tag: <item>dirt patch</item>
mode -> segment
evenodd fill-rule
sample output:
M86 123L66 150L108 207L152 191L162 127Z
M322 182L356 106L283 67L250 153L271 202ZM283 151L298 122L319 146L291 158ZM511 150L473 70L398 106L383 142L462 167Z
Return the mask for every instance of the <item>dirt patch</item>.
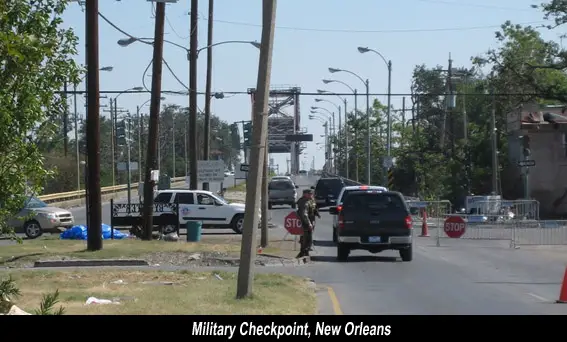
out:
M0 247L0 267L15 268L26 268L33 267L35 261L56 260L112 259L141 259L147 261L150 265L199 267L208 266L237 266L240 253L241 238L232 236L228 238L215 237L199 243L154 241L142 241L134 239L104 241L103 250L94 252L86 252L86 242L48 239L27 240L20 244L8 245ZM270 247L258 251L257 266L281 264L279 258L285 259L294 257L297 252L293 250L293 241L272 241ZM262 253L278 256L280 258L267 257Z

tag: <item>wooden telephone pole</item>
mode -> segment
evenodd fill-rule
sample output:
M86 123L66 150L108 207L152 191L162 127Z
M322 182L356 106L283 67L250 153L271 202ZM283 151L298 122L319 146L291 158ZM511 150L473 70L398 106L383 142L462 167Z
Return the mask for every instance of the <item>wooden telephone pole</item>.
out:
M256 253L256 233L258 225L258 214L264 165L268 143L267 137L268 133L268 107L272 60L273 43L274 39L276 7L277 0L263 0L263 22L257 84L254 109L253 126L253 133L250 151L250 170L248 176L246 196L246 205L248 209L245 214L241 249L240 264L238 272L237 292L236 298L244 298L251 295L254 275L253 270Z

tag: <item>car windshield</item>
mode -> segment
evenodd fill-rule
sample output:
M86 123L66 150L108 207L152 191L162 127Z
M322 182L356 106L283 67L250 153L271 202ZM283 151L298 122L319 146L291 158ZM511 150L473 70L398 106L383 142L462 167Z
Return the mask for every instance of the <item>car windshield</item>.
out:
M34 197L31 197L25 201L24 207L27 208L33 209L38 208L43 208L48 206L47 204L39 199Z
M295 189L294 185L291 182L287 181L277 181L273 182L270 182L269 185L268 189L271 190L288 190Z
M214 195L216 194L211 194L212 197L217 201L223 204L229 204L229 202L219 196Z

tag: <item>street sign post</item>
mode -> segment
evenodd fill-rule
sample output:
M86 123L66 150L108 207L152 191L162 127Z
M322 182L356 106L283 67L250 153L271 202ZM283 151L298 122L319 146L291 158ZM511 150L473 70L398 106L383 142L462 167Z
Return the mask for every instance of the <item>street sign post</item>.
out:
M302 226L301 221L296 211L292 211L285 217L284 222L284 227L288 232L291 235L303 235L303 230Z
M463 236L466 231L466 222L462 217L458 216L450 216L445 220L444 225L444 231L449 238L459 238Z
M520 160L522 161L518 161L517 164L520 167L532 167L536 165L536 164L535 160Z
M197 165L198 175L198 182L209 183L220 183L224 181L224 170L225 166L224 161L220 160L199 160Z
M247 179L248 169L249 169L249 165L247 164L241 163L243 164L237 163L234 170L235 172L234 176L235 184L236 186L236 180L239 179Z

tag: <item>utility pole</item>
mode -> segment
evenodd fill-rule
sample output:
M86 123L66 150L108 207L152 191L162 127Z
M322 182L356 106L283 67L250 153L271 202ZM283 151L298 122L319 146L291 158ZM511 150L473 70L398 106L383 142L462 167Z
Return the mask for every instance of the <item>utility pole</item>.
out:
M445 143L446 131L447 121L450 109L452 105L452 90L451 86L452 68L452 60L449 54L448 67L448 75L446 83L446 91L447 93L445 97L445 110L443 116L441 131L440 147L442 152L444 151Z
M496 128L496 99L493 86L491 86L492 107L491 110L491 125L492 159L492 190L495 195L499 193L498 188L498 154Z
M152 240L153 224L153 212L154 204L153 191L155 182L152 178L152 171L157 167L156 155L158 142L159 122L159 117L161 94L161 86L164 36L165 12L165 2L157 2L156 7L156 15L153 52L152 83L150 106L150 116L148 134L147 156L144 185L143 220L145 227L144 236L145 240Z
M204 147L203 160L209 160L210 152L210 135L211 125L210 121L211 111L211 98L212 76L212 62L213 29L214 7L214 0L209 0L208 5L208 21L207 44L207 62L206 79L204 125ZM209 190L209 183L205 182L203 185L203 190Z
M338 135L337 133L339 156L344 158L344 157L341 152L342 150L343 143L342 138L343 134L342 129L342 113L341 106L338 106ZM341 172L342 174L342 170L337 168L336 162L335 165L335 173L339 175L339 177Z
M141 153L142 147L141 139L142 137L142 131L143 127L142 120L140 113L140 108L141 107L137 106L136 113L137 113L138 127L138 135L137 133L138 139L137 140L138 146L138 173L139 181L137 182L141 183L142 181L142 151Z
M268 204L269 201L268 196L268 182L269 172L268 159L269 145L268 134L266 137L266 145L264 159L264 163L262 181L261 209L261 224L260 222L261 233L260 246L265 249L268 245L268 233L268 217L269 213Z
M240 264L238 272L237 292L236 297L240 299L251 296L254 275L253 271L256 253L256 232L258 224L258 213L259 205L258 196L261 192L262 168L266 154L268 133L268 114L269 88L270 84L274 35L275 28L276 0L263 0L263 20L257 84L254 108L254 125L250 157L251 166L248 175L246 198L246 207L249 208L245 214L241 249ZM191 1L196 3L196 0Z
M111 154L112 180L112 185L115 186L115 168L116 170L115 163L115 139L114 118L114 102L112 97L110 98L109 99L110 103L110 107L109 111L110 115L111 131Z
M392 166L393 165L391 155L391 130L392 126L391 115L391 89L392 67L392 63L390 59L387 64L388 72L388 88L387 93L388 91L387 102L387 141L386 145L387 149L387 158ZM387 184L387 174L388 168L384 166L384 176L385 182L382 184Z
M187 177L188 175L188 152L187 137L188 125L188 121L186 118L184 125L184 153L185 171L185 175L183 176Z
M68 93L67 81L65 81L64 84L64 90L65 104L63 116L63 128L64 148L64 156L67 157L68 153L68 111L67 98L68 100L67 91Z
M102 233L102 212L100 174L100 138L99 67L98 4L98 0L86 1L85 17L86 15L86 41L87 81L87 153L88 163L86 168L88 175L88 180L87 217L88 221L87 238L87 250L92 251L102 250L103 246Z
M191 0L190 19L190 59L189 76L190 80L189 85L189 92L190 96L189 101L189 126L190 149L190 180L189 189L194 190L198 189L198 169L197 162L198 155L197 124L197 74L198 28L198 0Z

